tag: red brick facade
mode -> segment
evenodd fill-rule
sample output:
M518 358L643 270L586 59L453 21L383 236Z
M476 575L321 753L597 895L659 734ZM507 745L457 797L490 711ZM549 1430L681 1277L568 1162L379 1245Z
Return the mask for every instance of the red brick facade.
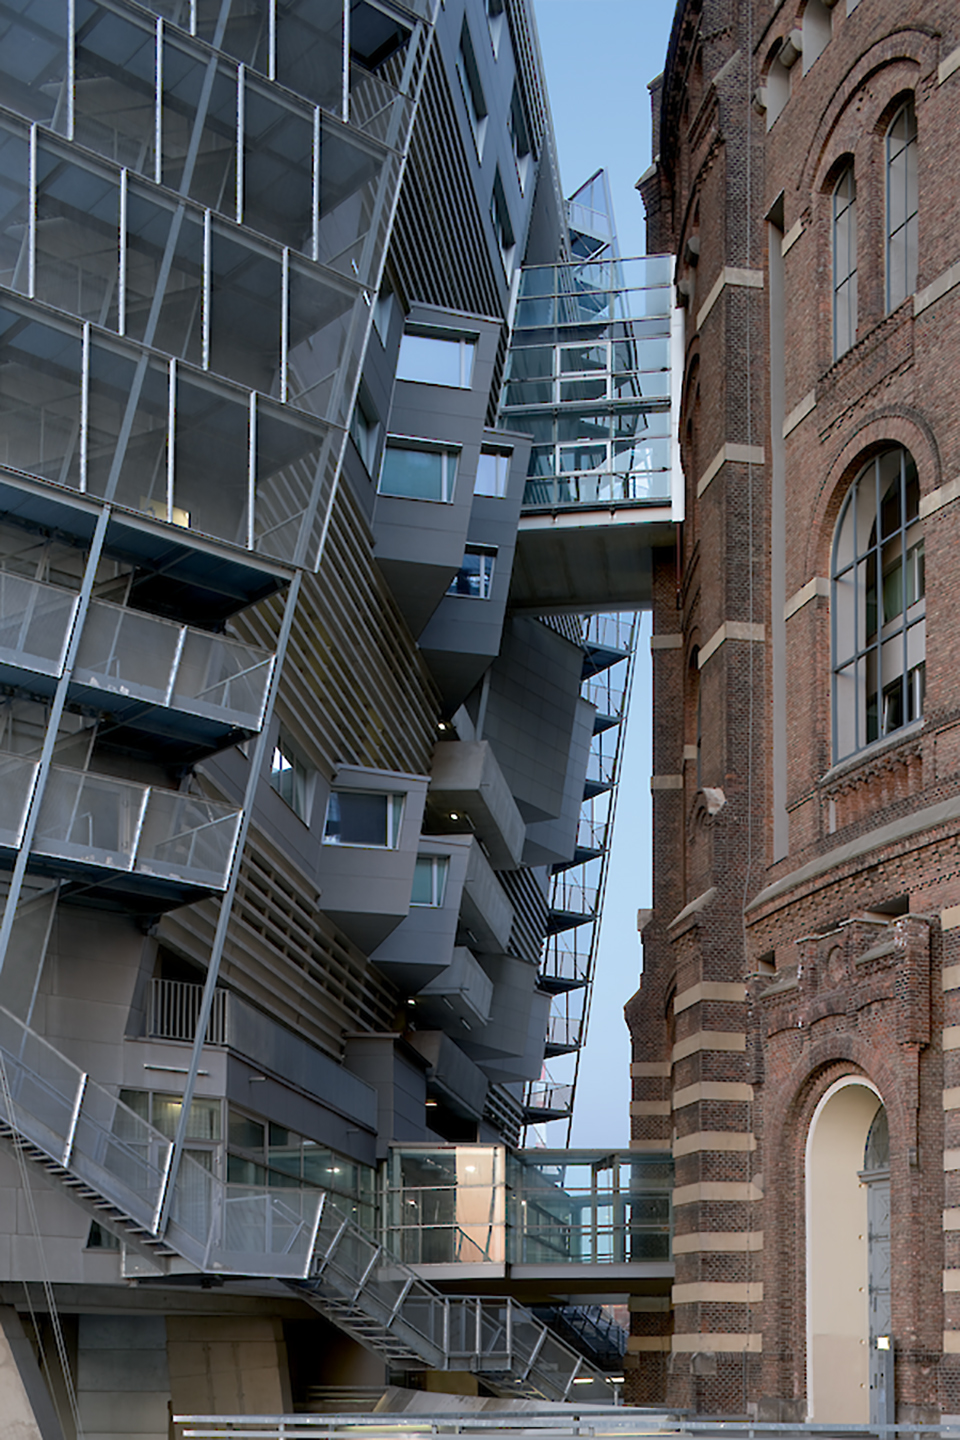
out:
M788 1420L809 1414L807 1158L811 1125L836 1081L857 1079L885 1105L890 1129L891 1315L898 1420L931 1420L960 1412L960 908L960 435L960 192L955 173L960 123L960 9L950 0L680 0L662 90L657 90L659 162L642 180L651 251L676 253L678 292L686 308L686 361L680 431L687 504L680 556L663 554L654 582L654 908L643 930L644 982L626 1008L633 1042L632 1140L636 1149L673 1149L676 1167L673 1307L647 1303L633 1315L627 1398ZM842 612L838 529L852 485L872 459L902 452L915 463L920 502L903 555L922 529L925 552L925 691L916 583L877 541L881 580L863 579L858 621ZM918 255L902 302L896 292L894 121L915 115ZM842 289L840 178L856 177L855 328L848 348L837 340ZM880 679L832 680L844 649L875 632ZM901 679L887 680L885 641L898 602L905 620ZM853 746L842 741L845 705L864 713Z

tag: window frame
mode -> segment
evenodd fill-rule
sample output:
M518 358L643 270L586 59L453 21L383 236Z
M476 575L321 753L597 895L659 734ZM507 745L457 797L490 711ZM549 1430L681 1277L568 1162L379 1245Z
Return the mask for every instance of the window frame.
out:
M884 225L885 265L885 301L888 314L916 291L918 267L918 227L919 211L918 188L918 134L915 104L912 95L900 105L887 126L884 137L885 208ZM892 203L894 168L903 156L903 219L896 226L892 222ZM905 237L901 277L895 277L893 246L899 236ZM908 133L897 151L893 153L893 130L904 116L908 121ZM893 287L895 278L901 279L902 286ZM914 208L910 210L912 188Z
M925 691L925 598L924 522L920 515L918 467L905 447L895 445L878 452L860 468L844 499L835 530L831 556L832 755L834 764L843 763L923 719ZM884 519L895 483L899 485L896 525L884 532ZM893 471L892 457L897 457L898 473L884 476L884 466ZM859 536L862 525L868 527L865 544ZM848 707L851 693L854 707L851 724Z
M834 362L856 345L858 316L858 277L857 188L855 167L852 157L843 167L831 190L831 272L832 294L832 353ZM841 197L841 188L845 185L850 185L851 193ZM845 340L841 332L841 317L847 327Z
M325 814L322 840L323 846L335 846L341 849L357 849L394 851L400 848L406 797L406 793L345 787L331 789ZM384 843L365 841L342 840L338 835L330 835L331 807L344 796L355 796L367 799L376 798L385 800L384 821L384 832L386 839Z
M401 340L396 371L396 379L407 383L435 385L444 388L468 390L472 388L478 341L477 334L433 327L410 326L405 327ZM408 339L458 347L458 368L459 378L455 381L451 379L440 380L427 376L404 372L404 342Z
M464 560L469 556L475 557L481 562L476 572L462 565L448 587L447 595L469 600L489 601L492 597L494 578L498 553L497 547L468 544L464 550ZM464 590L457 587L463 577L467 577L468 581L475 575L479 582L476 592L471 588Z
M285 729L281 725L271 755L269 777L269 784L276 794L303 823L309 825L316 771L308 763ZM292 776L292 790L288 796L277 782L277 777L288 774ZM278 755L282 760L284 765L278 767L276 763Z
M385 441L378 479L378 494L391 499L409 500L433 504L452 504L455 498L460 456L460 450L431 440L389 435ZM420 454L437 455L441 457L441 479L439 496L415 495L384 489L384 478L390 452L402 450Z
M411 893L410 907L414 909L443 909L449 873L449 856L436 854L425 855L421 854L416 857ZM431 899L427 901L417 901L413 897L416 886L417 870L426 864L430 864L430 887Z
M513 459L513 450L491 446L482 446L478 460L473 489L474 496L485 498L502 499L506 497L509 487L510 472ZM481 471L484 461L493 462L494 476L492 486L481 486Z

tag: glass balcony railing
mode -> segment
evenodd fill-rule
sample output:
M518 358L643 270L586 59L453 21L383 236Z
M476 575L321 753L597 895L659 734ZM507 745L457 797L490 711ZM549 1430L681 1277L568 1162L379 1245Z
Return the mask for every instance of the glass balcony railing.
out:
M260 729L274 659L269 651L169 622L142 612L100 601L92 601L81 637L74 674L76 682L104 693L205 717L221 724L256 732Z
M592 507L614 504L659 502L669 503L671 492L671 472L668 467L658 471L645 470L627 474L617 473L589 473L531 477L526 480L523 504L525 509L565 507L569 506Z
M96 774L52 766L42 799L32 849L37 854L96 869L124 872L203 889L222 890L226 885L242 812L235 807L194 796ZM35 763L16 756L1 756L0 761L0 795L5 789L15 798L22 795L21 814L25 815L36 769ZM9 833L22 835L23 820L17 828L15 817ZM14 814L4 808L5 818Z

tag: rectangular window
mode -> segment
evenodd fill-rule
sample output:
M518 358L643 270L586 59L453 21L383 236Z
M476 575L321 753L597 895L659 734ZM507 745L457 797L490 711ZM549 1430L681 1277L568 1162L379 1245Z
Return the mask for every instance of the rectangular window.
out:
M453 500L458 457L456 452L439 449L425 449L388 442L385 450L378 491L382 494L406 498L444 502Z
M449 587L447 594L484 600L491 598L494 569L497 551L491 547L467 546L464 555L463 565Z
M515 256L515 236L508 209L499 169L495 175L490 204L490 211L496 237L508 279L512 273Z
M406 332L402 337L396 376L401 380L460 388L470 388L476 348L476 337Z
M398 847L404 800L403 795L358 791L336 791L330 794L323 839L325 844L333 844L394 849Z
M292 746L287 736L281 731L277 744L274 749L271 763L270 784L291 809L306 823L309 817L309 805L312 775L309 768Z
M350 435L366 469L370 474L374 471L379 433L379 424L370 404L362 393L357 396L350 425Z
M503 498L507 490L512 453L508 451L482 450L479 457L474 487L474 495Z
M532 161L529 135L519 88L515 82L513 89L508 120L508 124L521 192L525 192L532 167Z
M416 861L411 899L411 906L438 908L443 906L449 859L445 856L419 856Z
M487 17L493 51L496 58L499 54L499 49L506 21L504 0L487 0Z
M464 17L461 31L460 50L457 66L463 93L474 136L478 157L482 157L483 147L487 124L488 114L475 53L466 17Z

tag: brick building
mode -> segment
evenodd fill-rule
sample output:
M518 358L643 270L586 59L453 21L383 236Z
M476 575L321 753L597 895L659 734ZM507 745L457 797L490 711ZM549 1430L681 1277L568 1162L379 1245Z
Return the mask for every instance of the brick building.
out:
M960 429L951 337L960 314L956 188L949 173L960 103L960 10L943 0L680 0L663 77L652 86L656 161L641 180L651 251L677 254L677 292L686 309L685 370L680 426L687 513L678 553L662 552L654 577L654 909L643 918L644 976L626 1011L634 1043L632 1133L635 1148L672 1150L675 1160L675 1283L671 1294L634 1301L631 1380L635 1400L838 1422L884 1418L927 1421L960 1411L960 695L955 661L960 639L952 589L960 540Z

